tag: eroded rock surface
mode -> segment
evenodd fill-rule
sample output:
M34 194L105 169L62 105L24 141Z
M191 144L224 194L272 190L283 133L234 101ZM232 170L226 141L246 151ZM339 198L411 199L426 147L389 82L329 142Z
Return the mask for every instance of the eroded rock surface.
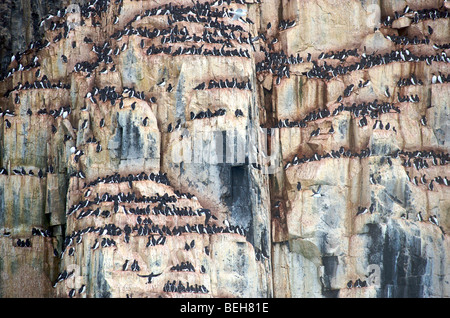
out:
M16 51L0 81L1 102L0 177L0 296L5 297L450 297L449 254L450 206L448 180L449 146L449 14L442 1L399 2L395 1L213 1L99 1L62 4L58 11L28 8L33 20L25 19L24 28L35 35L13 40ZM233 9L247 9L242 19L233 19Z

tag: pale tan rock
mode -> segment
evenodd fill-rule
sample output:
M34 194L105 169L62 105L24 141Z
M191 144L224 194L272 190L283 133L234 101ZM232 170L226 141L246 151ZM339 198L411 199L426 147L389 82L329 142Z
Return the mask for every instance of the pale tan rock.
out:
M230 48L247 49L251 58L195 55L144 54L150 45L160 46L162 40L124 34L120 40L110 37L116 30L123 30L136 15L166 3L124 1L120 16L118 5L103 14L98 27L88 18L82 26L77 8L65 18L73 28L64 39L37 53L41 71L54 83L61 82L72 85L70 89L40 89L20 90L0 99L2 109L15 109L9 130L1 120L0 165L8 169L9 175L0 175L0 234L11 230L11 236L0 236L1 297L66 297L75 288L75 297L370 297L449 297L448 279L450 214L449 187L435 182L433 192L424 184L414 185L409 179L426 175L427 181L447 174L447 164L424 168L404 167L405 157L393 158L395 150L448 152L448 108L449 84L431 84L432 74L449 73L445 61L395 62L350 72L328 80L304 76L314 64L305 60L308 52L319 65L349 66L360 61L362 53L384 55L400 49L385 35L428 37L428 24L434 29L430 43L449 43L448 19L425 20L413 25L411 13L395 21L392 28L380 25L379 8L383 16L401 12L407 4L414 10L441 6L440 1L363 3L359 1L279 1L248 2L244 7L254 24L234 22L255 36L263 32L269 42L278 38L271 51L304 58L304 63L289 65L290 75L277 83L277 73L256 72L255 64L265 59L267 44L260 38L251 45L233 40ZM125 214L122 209L145 208L148 204L123 202L115 214L113 201L93 204L67 216L70 207L99 196L133 192L137 197L186 193L196 195L165 204L170 207L212 210L208 225L220 227L228 223L244 227L248 236L232 233L186 233L166 236L165 245L146 246L150 235L139 236L135 230L126 244L123 232L120 236L83 233L81 243L72 243L75 253L71 257L66 248L62 257L53 257L53 247L62 252L64 237L92 227L101 229L109 223L121 228L138 226L138 215ZM331 113L340 106L340 95L344 106L374 101L394 103L402 111L382 113L377 119L397 130L372 128L376 120L366 115L368 124L360 128L358 117L348 111L308 122L306 127L273 129L270 138L261 127L276 127L279 120L299 121L309 114L327 108ZM83 42L87 35L99 46L108 40L113 50L126 44L128 48L89 74L73 71L76 64L97 59L91 45ZM123 94L123 109L107 101L92 103L85 94L112 85L120 96L126 86L145 93L146 101ZM370 148L373 155L367 158L326 158L283 168L296 154L301 158L334 152L342 147L355 153ZM206 223L206 216L149 215L145 216L160 227L172 228ZM171 185L145 180L129 182L89 184L110 174L134 175L166 172ZM252 83L253 90L223 89L193 90L199 83L234 78ZM35 81L35 70L19 71L0 83L0 96L20 83ZM169 15L143 17L131 23L134 28L167 29ZM347 282L366 279L372 267L381 269L381 285L347 289ZM204 285L208 293L183 293L163 291L167 282ZM357 48L358 57L348 56L343 62L329 58L317 61L321 52L337 52ZM56 170L43 178L14 175L11 169L44 170L51 164ZM66 119L36 114L42 107L51 110L69 104L72 112ZM404 47L417 56L442 54L430 45L411 45ZM191 113L226 108L225 116L190 120ZM199 36L206 30L203 23L177 22L177 26ZM397 87L398 80L415 74L425 85ZM31 227L52 228L54 237L31 236ZM74 269L74 276L52 287L60 271ZM420 95L420 103L398 102L397 95ZM113 212L110 217L79 215L89 209ZM140 272L121 270L125 261L139 261ZM196 272L172 270L173 266L190 261ZM222 45L191 41L173 46L203 45L205 50ZM13 246L18 239L32 238L31 249ZM91 248L105 238L114 239L116 246ZM282 31L278 26L282 20L296 21L296 26ZM144 274L162 273L149 284L136 274ZM374 205L374 212L356 216L358 208ZM45 38L52 42L59 31L46 31ZM71 146L85 153L76 161ZM35 53L23 55L23 63L31 62ZM175 126L180 119L180 129L168 133L169 124ZM352 83L355 88L348 97L343 92ZM171 4L190 6L190 1L178 0ZM435 214L441 227L428 221ZM78 289L85 284L86 292L79 296ZM14 104L15 93L20 94L20 103ZM70 176L84 171L86 178ZM425 114L427 126L418 122ZM320 187L321 197L311 196ZM420 210L425 221L416 220ZM357 85L370 79L368 87ZM240 118L234 114L238 109L244 113ZM68 63L62 63L62 54L68 57ZM106 74L99 73L104 66L109 70ZM318 137L310 134L320 127ZM86 119L89 128L80 129ZM98 143L86 143L94 136ZM185 249L194 240L196 247ZM114 26L115 14L121 17ZM229 24L229 18L217 19ZM391 97L384 95L388 87Z
M402 29L411 25L412 21L411 19L405 16L404 16L397 19L392 23L392 28L397 29Z

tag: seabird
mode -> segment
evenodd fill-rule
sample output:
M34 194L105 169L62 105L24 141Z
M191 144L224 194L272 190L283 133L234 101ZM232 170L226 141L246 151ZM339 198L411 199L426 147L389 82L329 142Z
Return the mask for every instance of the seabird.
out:
M420 123L424 126L426 126L427 122L426 116L422 116L421 120L420 118Z
M94 250L98 248L100 244L96 238L94 245L92 247L93 251Z
M434 74L433 73L432 80L432 84L436 84L437 82L437 76Z
M335 131L333 126L332 124L328 132L328 133L333 134Z
M420 211L417 215L418 222L419 220L420 222L423 221L423 218Z
M137 260L134 260L134 261L131 266L131 270L134 271L140 271L140 268L138 264Z
M153 272L148 275L142 275L136 274L140 277L147 277L148 279L147 284L150 284L152 282L152 278L155 277L159 276L163 273L155 274Z
M162 79L158 84L157 82L157 86L161 86L159 87L165 86L166 83L164 78L162 78Z
M80 294L84 293L86 289L86 285L83 284L78 291L78 294Z
M367 207L363 208L365 207L358 207L358 211L356 215L356 216L364 214L368 212L368 211Z
M429 219L430 222L438 226L439 226L438 219L437 221L436 215L432 215L434 216L430 216Z
M320 184L317 190L318 191L314 191L314 189L311 189L313 193L312 197L320 197L324 195L320 193L321 187L321 186Z
M427 182L425 175L425 173L421 178L421 182L422 184L426 184Z
M233 16L232 20L237 20L245 16L247 11L247 10L239 8L234 11L229 11L227 12L233 14Z
M202 90L204 89L206 84L204 83L206 82L204 82L200 84L195 87L194 90Z
M237 109L235 111L235 116L238 117L243 117L244 115L242 111L243 110Z

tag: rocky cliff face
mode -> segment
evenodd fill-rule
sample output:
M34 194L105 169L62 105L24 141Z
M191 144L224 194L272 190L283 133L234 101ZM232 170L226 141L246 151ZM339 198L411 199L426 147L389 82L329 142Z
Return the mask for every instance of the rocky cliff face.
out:
M60 10L46 10L49 1L23 15L20 26L12 22L22 1L4 9L11 22L5 25L13 44L5 43L2 53L17 47L14 57L2 55L8 66L2 75L0 162L0 296L5 297L450 297L449 249L450 208L448 180L449 146L449 17L447 4L442 1L399 2L395 1L183 1L96 1L58 4ZM17 37L22 28L31 36Z

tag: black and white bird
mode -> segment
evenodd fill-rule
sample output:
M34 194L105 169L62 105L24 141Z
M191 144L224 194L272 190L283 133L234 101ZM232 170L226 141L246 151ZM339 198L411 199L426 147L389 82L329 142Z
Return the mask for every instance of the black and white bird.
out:
M86 290L86 285L83 284L79 289L78 292L78 294L83 294Z
M157 83L157 86L161 86L159 87L165 86L166 83L164 78L163 77L159 83Z
M361 215L362 215L368 212L368 208L366 207L358 207L358 211L356 215L356 216Z
M232 21L233 20L238 20L246 15L247 11L247 10L239 8L235 10L231 10L227 12L230 13L233 15Z
M335 131L333 126L332 124L328 132L329 134L333 134Z
M95 250L99 247L100 243L96 238L94 245L92 247L93 250Z
M436 225L439 226L439 223L437 219L436 215L433 215L429 217L429 220L431 223Z
M134 271L140 271L140 267L137 261L138 260L134 260L134 261L131 266L131 270Z
M350 289L353 287L353 283L351 279L347 284L347 288Z
M422 179L420 179L422 184L426 184L427 182L425 173L421 178Z
M75 251L74 247L70 247L69 252L68 250L68 255L71 256L73 256L75 252Z
M195 87L194 90L202 90L204 89L206 85L204 81L203 83L200 84Z
M320 127L318 128L317 129L312 131L310 135L310 137L314 137L319 135L320 133Z
M418 221L422 222L423 220L423 218L420 211L417 215L417 217Z
M314 191L314 189L311 189L313 193L312 197L318 198L316 197L321 197L324 195L320 193L321 187L321 185L319 185L319 188L318 186L317 191Z
M428 125L427 124L427 121L426 116L422 116L420 120L420 123L424 126Z
M147 275L142 275L136 274L140 277L143 277L148 278L147 284L150 284L151 283L153 278L161 275L163 273L155 274L153 272Z

